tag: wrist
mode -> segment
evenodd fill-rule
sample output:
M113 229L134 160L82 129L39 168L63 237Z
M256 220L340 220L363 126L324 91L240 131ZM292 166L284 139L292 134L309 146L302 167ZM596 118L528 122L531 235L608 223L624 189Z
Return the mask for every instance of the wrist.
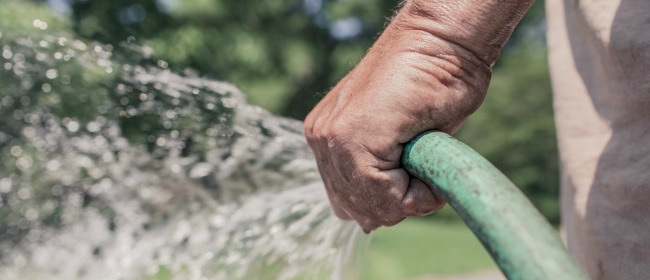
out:
M468 0L464 1L450 0L407 0L393 21L393 27L402 31L412 30L430 34L431 37L438 38L446 42L458 52L468 52L490 67L496 62L500 52L515 28L534 0ZM467 57L467 54L462 54L461 57Z

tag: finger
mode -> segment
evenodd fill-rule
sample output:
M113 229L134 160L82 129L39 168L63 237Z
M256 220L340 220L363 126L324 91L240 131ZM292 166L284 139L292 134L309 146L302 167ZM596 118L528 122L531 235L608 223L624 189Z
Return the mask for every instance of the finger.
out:
M387 199L381 199L382 203L373 207L373 203L369 200L359 199L353 194L347 197L340 197L352 207L351 209L345 209L343 201L339 203L336 197L330 199L333 209L339 217L344 218L346 215L357 222L364 232L368 233L382 226L392 226L404 220L406 216L400 209L400 203L402 195L398 187L393 186L393 188L389 188L389 192L385 193ZM392 172L393 177L402 177L396 172Z
M397 220L384 222L382 225L382 226L389 227L396 225L400 223L405 219L406 219L406 216L403 217Z
M333 190L332 181L329 177L322 176L323 183L324 183L330 205L332 210L337 217L344 220L351 220L353 219L349 212L344 209L340 204L341 203L340 199L333 194ZM317 164L319 171L323 174L322 170L326 168L327 164L323 162L318 162Z
M327 195L331 208L335 215L339 218L345 220L352 220L352 216L342 207L340 205L341 201L338 197L334 195L333 183L330 177L326 176L329 168L328 167L329 165L327 159L320 157L318 153L315 152L317 167L321 176Z
M367 234L380 227L381 225L372 219L368 218L358 218L360 219L355 219L361 227L363 231Z
M350 220L354 220L361 228L366 234L369 233L378 228L382 225L375 220L375 219L358 214L352 210L349 211L344 209L343 207L339 207L344 213L344 214L349 216ZM335 206L333 205L333 209L336 209Z
M380 172L383 178L377 182L382 188L376 190L382 194L378 197L381 201L376 201L375 204L374 215L368 215L374 217L377 223L386 226L392 226L402 221L407 215L402 209L402 200L408 188L409 176L405 169L397 168Z
M445 201L438 196L434 194L430 187L422 181L416 178L412 178L405 196L402 201L402 211L408 215L413 216L422 216L430 214L440 209L445 205Z
M407 191L409 186L410 177L408 173L404 169L400 168L397 168L388 170L382 172L386 177L387 181L384 182L389 188L388 192L390 195L391 200L399 204Z

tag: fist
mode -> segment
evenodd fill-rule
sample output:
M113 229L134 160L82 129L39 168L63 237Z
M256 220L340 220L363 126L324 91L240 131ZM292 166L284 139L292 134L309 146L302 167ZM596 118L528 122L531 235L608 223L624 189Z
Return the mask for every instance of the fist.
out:
M420 216L429 214L444 206L445 201L423 182L409 175L399 164L404 144L420 133L429 130L438 130L453 134L463 122L482 103L489 82L491 67L467 49L412 26L399 13L361 62L328 93L306 118L304 126L307 140L316 157L319 170L326 187L329 199L335 214L342 219L354 219L367 233L381 226L395 225L408 216Z

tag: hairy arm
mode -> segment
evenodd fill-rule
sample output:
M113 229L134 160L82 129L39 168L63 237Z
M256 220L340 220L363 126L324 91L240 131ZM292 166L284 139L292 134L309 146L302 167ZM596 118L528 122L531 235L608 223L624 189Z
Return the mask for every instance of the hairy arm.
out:
M419 180L411 177L399 166L403 144L422 132L433 129L454 133L469 115L481 105L488 86L492 67L514 28L533 2L529 0L408 0L359 64L330 91L305 119L305 134L315 156L334 212L343 219L355 219L367 233L380 226L389 226L398 223L408 216L429 214L443 206L444 201Z

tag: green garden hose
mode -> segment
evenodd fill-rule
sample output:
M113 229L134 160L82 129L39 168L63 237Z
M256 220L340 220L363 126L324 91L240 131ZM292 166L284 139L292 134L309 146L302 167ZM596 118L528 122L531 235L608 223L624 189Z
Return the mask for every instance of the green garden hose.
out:
M402 159L402 163L408 172L426 182L447 200L487 249L503 272L510 279L587 279L584 273L569 256L557 233L526 197L518 190L512 182L489 162L475 151L447 134L440 132L428 132L417 137L407 144Z

